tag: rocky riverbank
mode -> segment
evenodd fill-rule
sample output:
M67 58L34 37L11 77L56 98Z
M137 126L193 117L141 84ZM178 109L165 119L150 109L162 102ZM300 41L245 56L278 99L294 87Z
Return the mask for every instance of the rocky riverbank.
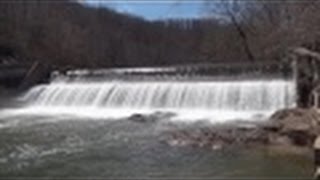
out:
M171 146L189 146L205 148L210 148L214 150L221 149L230 146L241 146L250 147L255 146L270 147L287 151L300 152L300 150L310 150L314 141L320 130L320 115L315 109L289 109L281 110L273 114L268 121L257 123L236 122L228 124L214 125L208 126L208 125L197 127L182 128L169 132L168 138L164 141Z

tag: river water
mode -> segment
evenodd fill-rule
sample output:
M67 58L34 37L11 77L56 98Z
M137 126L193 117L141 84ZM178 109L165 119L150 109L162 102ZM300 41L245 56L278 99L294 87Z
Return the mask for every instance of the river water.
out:
M9 108L7 104L13 105L17 103L7 99L1 101L0 122L0 177L20 177L33 179L37 177L78 178L178 178L252 178L310 178L313 170L312 158L308 155L303 155L274 152L263 148L251 148L229 147L219 150L214 150L209 148L183 147L170 146L165 140L169 132L185 128L195 128L202 123L210 126L216 123L226 123L236 120L258 121L265 120L274 111L281 108L294 107L295 87L292 81L284 80L222 81L173 82L167 81L124 81L88 82L78 78L72 80L59 77L48 84L37 86L20 96L13 99L24 104L20 107L13 107ZM135 113L151 113L156 111L172 112L173 116L165 116L158 121L139 122L130 120L129 116Z
M312 161L309 156L293 154L277 153L259 148L255 149L228 148L221 150L215 150L204 148L170 146L163 141L166 137L166 132L186 126L196 126L196 124L171 123L165 120L151 123L144 123L132 121L125 119L110 120L67 117L21 116L13 116L0 119L1 124L10 123L0 129L0 177L64 177L78 178L82 177L117 178L223 178L256 178L261 177L288 178L302 178L311 177L312 171Z

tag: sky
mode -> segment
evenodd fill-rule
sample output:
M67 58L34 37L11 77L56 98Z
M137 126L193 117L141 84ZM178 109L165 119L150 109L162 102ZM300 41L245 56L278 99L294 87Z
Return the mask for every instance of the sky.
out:
M132 14L138 16L142 17L148 20L158 20L172 18L199 18L205 16L205 8L203 0L84 0L85 4L92 6L97 6L108 7L113 9L119 12Z

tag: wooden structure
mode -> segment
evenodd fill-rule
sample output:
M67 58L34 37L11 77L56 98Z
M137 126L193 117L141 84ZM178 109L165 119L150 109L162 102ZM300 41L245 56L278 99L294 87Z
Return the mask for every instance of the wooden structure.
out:
M320 104L319 98L320 96L320 78L319 80L320 74L320 54L316 52L309 50L305 48L300 47L298 48L294 48L289 51L293 70L297 86L297 102L299 107L305 107L303 108L312 107L319 108Z

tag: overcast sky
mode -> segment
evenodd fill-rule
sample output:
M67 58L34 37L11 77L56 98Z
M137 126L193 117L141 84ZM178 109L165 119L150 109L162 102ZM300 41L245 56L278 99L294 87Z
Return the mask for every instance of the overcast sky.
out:
M92 6L104 6L112 8L119 12L128 13L142 17L149 20L165 19L170 18L197 18L205 16L205 9L203 1L199 0L141 0L85 0L85 4Z

